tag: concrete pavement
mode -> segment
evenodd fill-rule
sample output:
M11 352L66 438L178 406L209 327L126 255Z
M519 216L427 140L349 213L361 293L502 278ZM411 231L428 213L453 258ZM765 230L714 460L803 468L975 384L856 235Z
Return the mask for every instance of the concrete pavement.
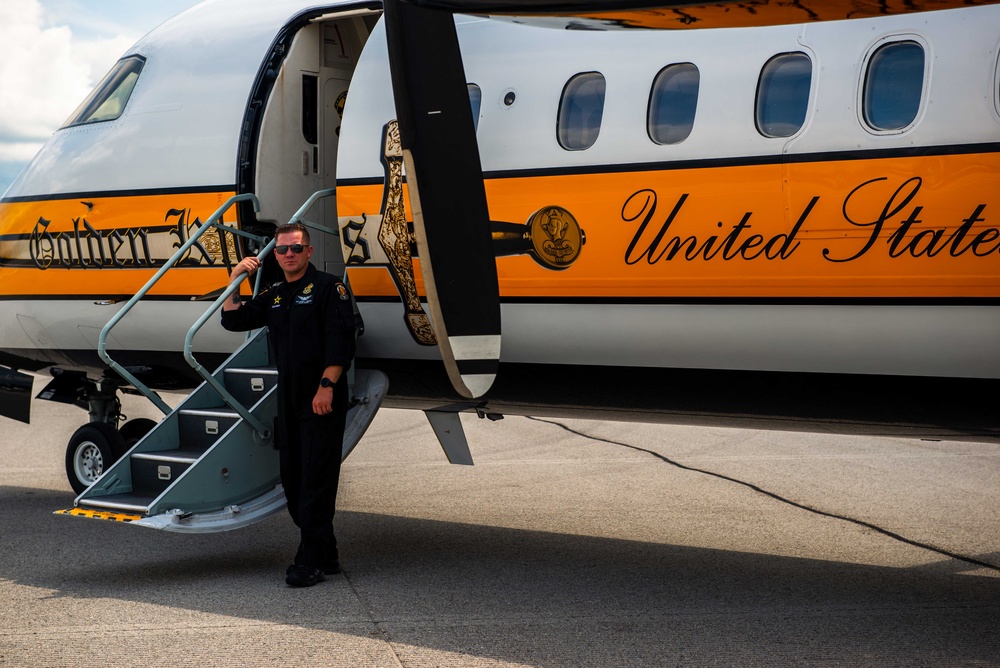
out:
M186 536L50 514L73 503L63 469L64 444L86 416L81 410L36 401L33 427L2 421L0 434L0 666L389 666L1000 666L1000 445L509 417L497 423L463 417L477 466L449 466L421 413L383 410L343 470L337 524L345 572L309 590L286 588L282 577L298 537L284 514L232 533ZM127 396L126 414L155 416L141 401Z

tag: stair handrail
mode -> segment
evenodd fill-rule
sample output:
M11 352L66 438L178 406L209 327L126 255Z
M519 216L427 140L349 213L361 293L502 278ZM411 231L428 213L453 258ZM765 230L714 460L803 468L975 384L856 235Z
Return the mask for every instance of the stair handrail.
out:
M193 342L196 334L228 299L238 290L247 274L241 271L240 275L244 277L232 281L223 292L194 324L189 330L185 340L184 356L189 364L217 393L226 404L235 411L255 429L260 437L265 440L270 437L270 430L232 395L193 355ZM300 222L308 227L332 234L338 233L327 228L304 221L301 219L317 200L334 195L336 191L335 187L317 191L308 198L290 220L289 224ZM262 262L276 245L276 239L271 239L257 255ZM253 297L259 293L262 271L257 271Z
M107 351L107 338L110 332L125 316L149 291L190 249L208 229L221 229L237 235L260 239L256 236L221 223L221 217L233 204L243 201L250 201L257 213L260 209L258 198L252 192L233 196L226 200L184 244L170 258L102 329L98 343L98 353L103 361L145 396L166 415L172 410L158 395L117 362L111 358Z

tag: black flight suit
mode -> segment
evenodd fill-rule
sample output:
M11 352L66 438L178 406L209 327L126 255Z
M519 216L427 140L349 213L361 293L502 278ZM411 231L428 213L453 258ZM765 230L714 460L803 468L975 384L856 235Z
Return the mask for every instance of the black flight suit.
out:
M291 283L278 283L235 310L222 312L222 326L229 331L245 331L267 326L272 361L278 370L278 412L275 427L275 441L280 450L280 475L291 517L301 531L301 542L294 563L322 569L338 558L333 522L342 455L344 431L349 398L346 372L355 353L355 319L350 294L341 279L318 270L310 263L303 278ZM327 366L341 366L345 371L333 388L333 412L324 416L313 414L312 401L319 387L322 374Z

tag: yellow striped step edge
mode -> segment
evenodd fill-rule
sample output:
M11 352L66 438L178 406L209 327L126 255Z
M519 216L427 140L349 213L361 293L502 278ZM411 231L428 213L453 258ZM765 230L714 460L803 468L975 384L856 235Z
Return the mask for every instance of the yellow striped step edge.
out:
M71 508L73 509L57 510L53 513L57 515L68 515L87 518L127 523L142 519L143 515L128 514L115 512L94 510L78 508Z

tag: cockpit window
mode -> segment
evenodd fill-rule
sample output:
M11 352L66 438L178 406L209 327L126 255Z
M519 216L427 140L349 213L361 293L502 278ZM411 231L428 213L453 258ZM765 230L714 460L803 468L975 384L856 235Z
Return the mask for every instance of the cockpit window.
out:
M605 99L606 83L604 76L597 72L580 73L570 79L563 91L557 123L557 135L560 145L566 150L582 150L591 147L597 140L601 126Z
M119 61L94 89L91 93L69 118L63 127L114 120L120 117L130 97L145 62L144 58L137 56L130 56Z

